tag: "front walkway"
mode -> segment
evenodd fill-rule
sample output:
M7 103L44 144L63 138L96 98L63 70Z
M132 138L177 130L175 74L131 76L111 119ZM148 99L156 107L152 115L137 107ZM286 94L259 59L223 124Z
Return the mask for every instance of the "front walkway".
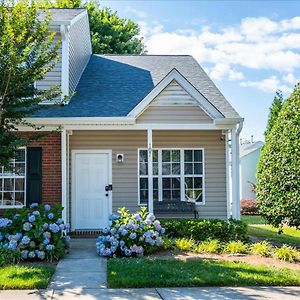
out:
M236 299L240 300L269 299L276 300L299 299L300 291L300 287L252 287L243 288L225 287L179 288L123 289L106 289L106 260L96 255L95 248L95 239L79 239L72 241L70 254L60 261L50 284L47 290L35 291L26 291L16 290L0 291L0 299L11 300L75 300L139 300L223 300Z

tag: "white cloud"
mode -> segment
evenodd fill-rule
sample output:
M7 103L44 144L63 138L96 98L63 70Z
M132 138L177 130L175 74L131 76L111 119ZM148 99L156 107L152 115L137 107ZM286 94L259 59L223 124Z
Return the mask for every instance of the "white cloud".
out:
M292 87L281 83L279 79L275 76L273 76L264 79L260 81L250 81L242 82L241 81L240 86L245 87L253 87L258 89L264 92L271 93L275 93L275 91L280 90L284 93L290 92Z
M266 91L276 86L282 86L283 90L287 90L292 83L289 75L289 81L283 79L285 76L299 72L300 66L300 17L291 18L279 21L275 21L265 17L260 17L256 18L248 18L242 19L240 23L233 26L227 26L218 30L214 30L206 25L200 32L190 28L180 28L173 32L167 32L161 24L148 24L144 22L142 26L146 42L147 48L149 54L191 54L203 65L207 64L211 67L206 66L209 71L210 76L215 80L221 80L225 78L229 80L235 80L239 81L244 80L246 70L263 70L279 76L272 76L262 81L244 81L242 86L251 86Z
M144 11L138 10L130 6L127 6L125 9L125 11L134 15L138 17L139 18L143 19L147 17L147 15Z
M295 74L289 73L287 75L283 76L282 80L283 78L283 82L284 81L292 85L296 85L299 81L300 83L300 78L297 78L293 75Z

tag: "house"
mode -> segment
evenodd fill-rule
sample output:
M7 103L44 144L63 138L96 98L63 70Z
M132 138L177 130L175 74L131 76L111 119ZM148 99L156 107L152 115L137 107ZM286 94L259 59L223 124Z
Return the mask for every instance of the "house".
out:
M109 214L124 206L133 211L145 206L160 217L193 217L195 212L198 217L227 219L231 216L239 219L239 136L243 120L221 93L193 57L186 55L99 55L91 54L91 47L87 11L80 9L53 9L51 28L62 41L60 52L62 61L41 81L36 83L37 88L46 89L53 85L60 85L64 97L76 92L69 101L58 105L50 102L42 104L48 106L29 118L32 123L43 126L48 135L20 150L20 154L15 163L22 171L17 174L10 174L2 187L2 208L18 207L39 201L46 203L60 203L64 206L63 218L70 223L72 231L94 230L106 225ZM228 161L229 163L229 139L232 145L232 209L230 205ZM21 135L33 134L27 127L20 127ZM59 131L50 132L59 127Z
M241 199L256 199L256 196L253 188L254 188L256 183L256 179L257 167L261 151L264 144L262 141L258 141L254 142L252 141L249 143L245 143L240 145L240 181L241 195Z

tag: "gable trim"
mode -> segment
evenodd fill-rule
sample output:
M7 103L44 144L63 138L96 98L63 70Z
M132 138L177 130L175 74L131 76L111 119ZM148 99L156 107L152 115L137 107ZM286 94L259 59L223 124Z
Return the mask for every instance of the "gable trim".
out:
M174 68L152 89L144 99L135 106L135 108L130 111L127 116L137 118L143 113L154 99L174 80L194 98L198 102L200 107L213 119L220 118L224 118L220 111L215 108L192 84L175 68Z

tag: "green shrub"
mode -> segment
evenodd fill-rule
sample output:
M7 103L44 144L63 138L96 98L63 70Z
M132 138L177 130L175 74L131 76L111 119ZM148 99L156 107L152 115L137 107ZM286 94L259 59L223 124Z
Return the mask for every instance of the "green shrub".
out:
M284 245L283 246L275 250L274 255L274 257L278 259L283 261L294 262L298 260L299 258L299 254L297 251L297 250L290 246Z
M161 221L162 226L166 228L166 232L169 237L176 238L191 238L197 241L202 241L210 239L216 239L222 242L227 242L233 240L241 240L247 242L249 239L247 235L247 226L244 222L231 219L229 222L223 220L215 219L166 219Z
M271 252L272 252L272 248L270 244L268 242L264 241L262 242L254 243L252 246L252 253L258 255L265 257L270 256Z
M227 243L225 247L225 251L226 253L235 254L247 254L249 252L248 245L244 243L241 241L231 241Z
M196 245L194 240L185 238L180 238L182 239L177 239L175 240L175 244L178 249L182 251L193 251L191 250L195 249Z
M217 240L216 239L212 240L203 241L195 248L195 252L200 253L208 253L215 254L220 252L221 248L222 248L220 242Z
M162 249L166 251L169 250L174 250L175 248L175 243L174 239L168 238L164 237L166 238L163 238L163 242Z
M7 249L1 249L0 252L0 267L11 264L15 264L19 262L21 258L20 255L20 251L15 251Z

